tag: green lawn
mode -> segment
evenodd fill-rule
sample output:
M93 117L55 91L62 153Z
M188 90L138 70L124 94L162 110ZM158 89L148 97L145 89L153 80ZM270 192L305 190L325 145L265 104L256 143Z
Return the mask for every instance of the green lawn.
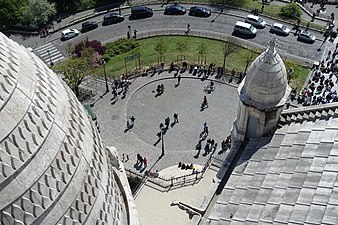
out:
M179 39L186 40L187 48L184 52L185 61L186 61L190 64L198 63L198 48L203 41L208 46L205 58L207 64L214 63L218 66L223 66L223 50L224 42L216 40L184 36L162 36L138 40L140 46L126 53L114 57L109 60L106 65L106 72L109 77L113 77L120 76L126 72L124 57L137 53L141 55L140 59L142 67L142 71L154 65L158 65L159 55L155 50L155 47L159 39L163 39L167 50L166 50L164 63L168 65L172 62L177 62L180 54L176 49L176 44ZM245 70L246 61L245 58L252 51L239 46L238 47L237 51L229 56L226 61L226 67L228 71L234 70L238 72ZM291 66L294 68L295 72L290 83L291 87L298 87L300 90L309 72L309 68L305 68L292 61L285 62L287 69ZM135 72L135 69L138 64L138 59L127 63L128 74ZM103 67L95 69L94 73L103 76ZM259 56L257 50L255 53L255 57Z

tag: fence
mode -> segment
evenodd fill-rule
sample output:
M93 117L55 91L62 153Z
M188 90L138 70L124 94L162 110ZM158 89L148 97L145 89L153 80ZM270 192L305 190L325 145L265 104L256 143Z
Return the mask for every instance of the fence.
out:
M205 164L202 170L195 173L190 174L177 177L166 178L159 176L153 177L155 176L149 176L147 172L143 175L139 174L135 172L130 169L125 169L127 173L127 174L136 176L140 178L141 178L141 180L138 186L132 190L133 195L136 195L137 193L145 182L148 181L156 185L164 190L168 190L174 187L182 187L198 181L202 178L209 167L211 163L212 157L211 159L211 155L208 160Z

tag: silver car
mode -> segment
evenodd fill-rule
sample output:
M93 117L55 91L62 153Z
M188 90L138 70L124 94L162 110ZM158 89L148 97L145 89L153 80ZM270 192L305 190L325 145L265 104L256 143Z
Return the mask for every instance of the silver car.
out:
M271 27L270 32L275 34L280 35L286 36L289 35L290 31L291 30L284 25L280 23L274 23Z
M307 31L301 31L298 36L298 39L297 40L310 43L314 43L316 39L315 34L314 36L311 32Z

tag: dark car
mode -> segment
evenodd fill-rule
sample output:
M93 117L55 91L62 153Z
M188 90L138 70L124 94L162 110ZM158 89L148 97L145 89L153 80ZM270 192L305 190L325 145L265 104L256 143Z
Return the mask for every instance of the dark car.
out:
M199 6L193 6L195 7L191 7L189 13L190 16L205 17L209 17L211 14L211 10L210 10L207 8Z
M82 22L82 27L81 32L86 32L97 28L98 26L97 22L92 21L88 21L83 23Z
M124 16L118 13L115 13L111 12L113 13L108 13L104 16L102 25L106 25L120 22L124 21Z
M131 12L130 19L145 18L154 16L153 15L153 10L151 8L144 6L135 6L131 7Z
M175 4L173 5L167 6L165 9L164 14L167 15L184 15L186 12L186 8L177 4Z

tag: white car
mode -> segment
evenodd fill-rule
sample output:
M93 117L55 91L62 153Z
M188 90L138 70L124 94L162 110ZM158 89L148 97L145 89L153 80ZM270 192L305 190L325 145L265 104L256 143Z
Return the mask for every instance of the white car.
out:
M289 35L290 31L291 30L284 25L279 23L274 23L271 27L270 32L275 34L282 35L286 36Z
M62 31L61 35L61 39L64 40L65 40L75 37L79 35L79 31L75 29L67 29L63 31Z
M266 25L266 21L265 21L261 18L257 16L253 15L248 15L245 20L246 23L249 23L253 25L254 27L259 28L264 28Z
M314 35L308 31L304 31L304 30L300 32L298 36L298 39L297 40L310 43L314 43L316 39L315 35Z

